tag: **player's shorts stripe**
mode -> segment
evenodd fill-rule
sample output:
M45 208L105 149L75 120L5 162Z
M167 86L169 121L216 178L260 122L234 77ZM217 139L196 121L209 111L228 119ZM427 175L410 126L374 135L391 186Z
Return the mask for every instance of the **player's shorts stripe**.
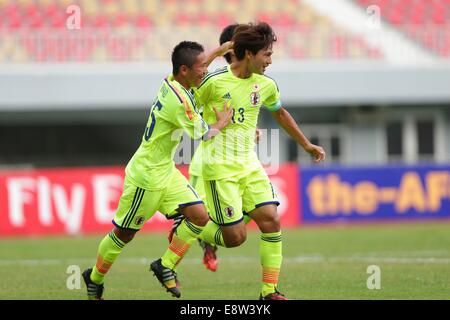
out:
M126 223L132 213L133 212L140 195L140 192L141 188L137 187L135 193L132 203L132 204L129 209L125 216L124 220L123 218L122 227L125 228L126 228Z
M164 79L169 88L173 91L181 103L185 103L184 102L182 98L177 91L169 82L167 78Z
M218 197L217 191L215 185L216 187L216 181L210 181L211 189L212 196L216 212L217 222L220 224L224 223L221 211L220 202L219 198Z
M223 212L222 212L220 200L218 192L216 186L216 181L214 181L214 187L217 200L220 216L221 223L224 224L225 222L223 216Z
M200 89L203 85L204 84L210 79L215 76L222 74L229 72L228 71L225 66L225 68L220 69L209 74L204 78L202 82L199 86L198 89Z
M125 215L125 217L123 221L122 222L122 226L119 226L125 228L125 224L124 223L126 219L130 213L133 209L135 204L138 197L139 189L141 188L137 187L136 189L132 203L130 207Z
M210 181L210 185L211 193L213 200L214 205L216 213L217 216L219 212L220 213L219 211L218 213L218 209L217 204L215 200L214 193L213 185L213 181Z
M269 183L271 187L272 195L275 200L275 195L273 186L271 182L269 182Z
M145 190L142 189L138 187L137 190L135 197L135 200L133 200L133 204L126 216L122 225L125 228L129 227L130 223L140 204L143 195Z
M213 186L215 198L216 204L217 202L218 211L216 215L217 215L217 218L220 224L224 224L224 217L223 217L221 208L220 199L217 190L216 185L216 181L213 181Z
M138 210L144 195L145 191L146 190L141 189L142 192L141 193L135 208L134 211L130 217L129 221L127 223L127 227L130 227L131 223L133 220Z
M186 186L193 192L196 197L197 198L201 198L199 196L193 187L189 184Z

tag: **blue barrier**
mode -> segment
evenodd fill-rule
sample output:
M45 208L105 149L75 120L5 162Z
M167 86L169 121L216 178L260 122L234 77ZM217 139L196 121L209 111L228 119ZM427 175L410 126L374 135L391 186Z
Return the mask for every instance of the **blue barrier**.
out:
M394 166L372 167L321 167L300 169L301 222L361 221L400 219L426 219L444 217L450 217L450 165L430 165L428 166Z

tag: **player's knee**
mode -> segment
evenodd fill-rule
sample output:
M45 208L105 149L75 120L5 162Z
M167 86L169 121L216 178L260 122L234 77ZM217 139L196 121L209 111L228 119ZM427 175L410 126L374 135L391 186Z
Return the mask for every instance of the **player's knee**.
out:
M203 227L207 224L209 220L209 216L206 214L204 215L198 215L188 220L192 222L192 223L198 226Z
M237 247L244 243L246 240L246 235L245 233L243 234L239 234L227 239L224 238L224 241L227 248Z
M122 241L125 243L127 243L131 241L134 237L136 233L136 231L135 230L125 229L121 229L116 227L114 230L115 235Z
M280 220L278 215L276 214L272 214L274 215L267 215L262 219L258 219L257 223L259 227L262 232L276 232L280 231Z
M188 220L192 223L198 226L203 227L207 224L209 220L209 216L205 207L203 204L198 204L196 205L190 206L180 209L180 211L186 218Z
M279 230L280 228L280 219L278 215L279 214L275 214L270 216L267 222L272 228Z

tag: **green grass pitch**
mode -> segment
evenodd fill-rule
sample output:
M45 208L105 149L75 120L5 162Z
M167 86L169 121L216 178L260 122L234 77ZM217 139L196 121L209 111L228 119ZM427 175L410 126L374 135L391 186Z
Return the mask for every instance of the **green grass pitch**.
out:
M283 251L284 257L279 286L280 291L292 299L450 299L450 222L446 220L438 222L342 226L303 227L283 231ZM0 299L85 299L86 295L84 283L77 289L77 277L67 273L69 266L81 270L94 264L97 246L103 235L73 237L5 238L0 240ZM229 249L219 248L219 269L214 273L207 270L201 263L202 251L195 243L178 268L179 278L182 284L182 299L208 300L257 299L259 295L261 273L258 251L259 233L251 230L246 243L240 247ZM167 247L166 233L143 233L137 235L116 260L105 281L104 299L174 299L161 286L149 270L149 263L161 255ZM381 272L381 289L367 289L367 279L372 275L366 272L369 265L378 265Z

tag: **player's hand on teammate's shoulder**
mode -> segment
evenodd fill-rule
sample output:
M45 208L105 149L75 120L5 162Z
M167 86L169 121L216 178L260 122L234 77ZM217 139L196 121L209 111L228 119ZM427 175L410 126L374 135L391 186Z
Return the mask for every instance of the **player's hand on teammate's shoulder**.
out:
M326 154L323 148L319 146L310 143L305 147L305 151L307 152L313 157L314 161L314 162L318 163L325 160Z

